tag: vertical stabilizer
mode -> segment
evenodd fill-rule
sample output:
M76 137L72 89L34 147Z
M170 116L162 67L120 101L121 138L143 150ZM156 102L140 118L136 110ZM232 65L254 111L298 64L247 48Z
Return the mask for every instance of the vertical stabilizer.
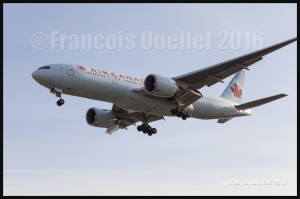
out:
M226 88L223 92L221 96L221 97L231 101L235 103L235 104L239 104L242 103L243 94L244 94L243 90L244 88L245 70L240 70L242 71L237 72Z

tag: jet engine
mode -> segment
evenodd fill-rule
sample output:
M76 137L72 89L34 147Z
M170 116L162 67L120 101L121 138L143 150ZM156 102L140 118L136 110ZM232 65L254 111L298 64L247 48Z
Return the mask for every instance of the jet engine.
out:
M87 111L86 116L86 120L89 125L96 127L108 128L114 124L116 120L116 116L110 111L112 110L99 109L95 108L91 108Z
M144 82L144 85L146 92L154 96L163 97L173 97L177 91L178 89L178 87L176 83L173 79L165 77L160 76L156 74L151 74L147 76Z

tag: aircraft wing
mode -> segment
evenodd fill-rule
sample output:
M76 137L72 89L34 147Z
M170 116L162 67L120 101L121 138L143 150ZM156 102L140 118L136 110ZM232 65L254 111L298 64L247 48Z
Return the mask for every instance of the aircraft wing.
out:
M162 116L147 114L130 110L124 109L114 104L112 110L112 111L115 115L117 119L115 123L115 124L108 128L107 127L106 133L111 134L117 130L120 129L126 129L131 125L136 125L134 124L141 121L147 123L148 123L156 121L162 119L164 119L164 117Z
M262 57L285 46L297 40L297 37L285 41L245 55L214 65L205 68L173 78L176 82L179 87L179 89L174 97L174 98L178 105L182 106L185 108L199 99L203 95L196 89L200 89L205 86L209 87L219 82L225 83L222 80L238 72L243 69L248 69L248 67L264 58ZM150 95L145 91L144 87L141 88L133 89L133 91L139 94L153 99L162 100L169 100L164 97L154 96Z
M215 84L215 83L222 82L222 80L234 74L243 69L248 69L249 66L263 59L263 55L264 56L285 46L297 40L297 36L296 38L291 39L271 46L239 57L208 67L189 73L173 78L177 84L184 88L193 89L199 89L205 86L209 87Z

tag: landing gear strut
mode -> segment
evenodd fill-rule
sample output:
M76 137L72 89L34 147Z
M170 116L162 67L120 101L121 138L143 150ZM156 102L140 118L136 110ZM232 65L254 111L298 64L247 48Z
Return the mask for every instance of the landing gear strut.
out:
M57 105L60 106L64 104L65 103L61 96L62 92L62 90L56 87L53 88L49 91L54 94L58 97L59 97L59 100L57 101Z
M186 120L186 119L191 117L192 116L191 112L185 109L181 106L180 106L176 107L177 108L171 110L171 114L173 115L177 115L175 116L180 117L184 120Z
M145 134L147 133L150 137L152 134L156 134L157 133L157 129L155 128L153 128L149 125L144 123L141 125L137 126L137 130L140 131L141 131Z

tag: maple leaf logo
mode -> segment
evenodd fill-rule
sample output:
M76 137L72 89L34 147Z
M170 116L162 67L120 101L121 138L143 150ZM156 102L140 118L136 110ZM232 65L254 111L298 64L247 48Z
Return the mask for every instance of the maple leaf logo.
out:
M78 68L83 71L87 70L86 69L84 66L78 65Z
M230 88L235 97L240 98L241 98L242 93L242 89L239 89L238 85L236 83L232 86L230 86Z

